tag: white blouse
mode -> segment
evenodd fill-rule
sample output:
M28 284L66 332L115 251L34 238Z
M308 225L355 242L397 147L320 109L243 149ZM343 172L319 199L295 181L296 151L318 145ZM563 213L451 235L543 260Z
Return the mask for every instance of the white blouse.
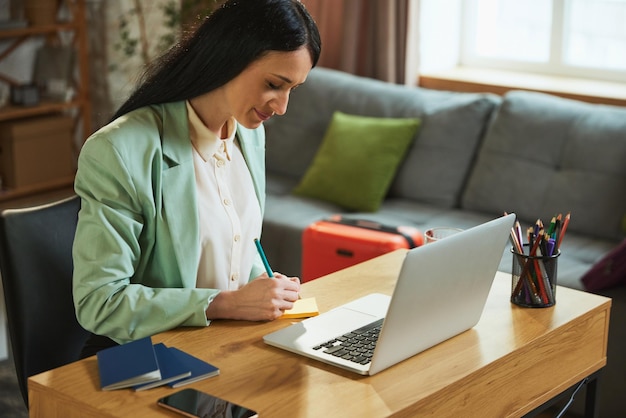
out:
M190 139L193 145L193 154L197 189L200 230L201 252L196 286L200 288L211 288L225 290L235 290L248 282L253 263L256 257L256 249L253 239L260 236L262 222L261 211L249 170L235 137L237 122L233 117L227 122L228 134L226 138L220 138L203 124L188 101L187 103L190 131Z

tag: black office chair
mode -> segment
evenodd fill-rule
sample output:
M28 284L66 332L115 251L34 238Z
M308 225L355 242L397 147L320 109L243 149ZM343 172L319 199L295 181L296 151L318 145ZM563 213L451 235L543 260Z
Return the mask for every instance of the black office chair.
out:
M11 346L19 385L24 401L28 407L27 377L52 369L79 359L81 349L89 334L77 323L72 296L72 276L73 270L72 247L81 200L76 195L62 200L44 205L21 209L6 209L0 213L0 270L5 298Z

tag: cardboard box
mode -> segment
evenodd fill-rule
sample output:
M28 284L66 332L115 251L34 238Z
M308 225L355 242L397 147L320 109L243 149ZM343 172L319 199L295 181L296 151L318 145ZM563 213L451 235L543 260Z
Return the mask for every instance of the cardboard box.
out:
M45 116L19 119L0 123L0 172L3 188L8 189L25 187L69 177L75 175L75 169L73 147L73 131L74 121L72 117L66 116Z

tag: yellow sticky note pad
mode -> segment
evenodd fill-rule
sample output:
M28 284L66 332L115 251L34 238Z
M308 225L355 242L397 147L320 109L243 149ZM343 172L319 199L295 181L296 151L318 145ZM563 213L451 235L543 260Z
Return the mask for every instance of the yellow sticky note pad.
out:
M294 304L293 308L284 312L282 318L305 318L315 316L319 314L318 306L314 297L309 297L311 298L306 298L297 300Z

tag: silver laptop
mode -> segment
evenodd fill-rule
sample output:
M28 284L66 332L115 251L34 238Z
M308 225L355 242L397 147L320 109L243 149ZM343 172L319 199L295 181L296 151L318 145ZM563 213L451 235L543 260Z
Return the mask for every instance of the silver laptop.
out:
M408 358L473 327L479 320L515 219L515 214L510 214L435 242L415 248L407 252L392 297L381 294L370 294L312 318L296 323L264 336L265 343L364 375L373 375Z

